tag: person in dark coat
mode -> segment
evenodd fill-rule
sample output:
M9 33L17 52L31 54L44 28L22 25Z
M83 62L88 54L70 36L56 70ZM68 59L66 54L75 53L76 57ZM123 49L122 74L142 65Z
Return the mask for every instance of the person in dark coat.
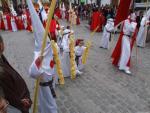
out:
M3 54L4 49L4 45L2 37L0 35L0 91L0 98L2 98L7 101L12 106L18 109L23 113L29 113L29 108L30 108L32 103L30 98L30 94L26 84L25 82L18 72L9 64L7 60ZM7 103L5 102L4 102L5 105ZM3 106L3 103L2 104L1 106Z

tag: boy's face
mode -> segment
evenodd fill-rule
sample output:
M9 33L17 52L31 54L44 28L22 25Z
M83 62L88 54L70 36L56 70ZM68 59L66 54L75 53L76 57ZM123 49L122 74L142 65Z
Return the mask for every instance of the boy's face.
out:
M79 46L83 46L84 44L84 42L82 41L80 41Z

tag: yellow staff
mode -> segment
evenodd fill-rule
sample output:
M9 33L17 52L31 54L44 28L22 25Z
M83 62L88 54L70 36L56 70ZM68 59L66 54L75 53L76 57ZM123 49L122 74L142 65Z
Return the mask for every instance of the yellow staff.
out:
M74 38L72 33L70 36L70 40L69 38L70 42L69 46L70 52L70 63L71 67L70 65L71 69L70 72L71 70L71 79L75 79L76 77L76 70L75 57L75 50L74 46L75 42L74 44Z
M86 64L87 59L89 52L89 50L91 46L92 42L91 41L91 37L92 39L95 33L99 27L98 25L95 30L91 33L91 36L89 40L87 41L85 50L84 51L82 58L82 63L85 64Z
M49 9L50 10L48 14L48 18L46 26L45 33L43 39L42 47L41 52L41 56L43 56L44 52L44 50L46 46L47 37L50 25L50 21L51 22L55 7L56 3L56 0L52 0L51 5ZM36 113L37 111L37 101L39 86L40 80L40 76L36 81L36 83L34 95L33 109L33 113Z
M61 62L59 58L57 46L55 42L54 41L53 39L51 42L51 44L53 51L54 58L56 65L56 70L60 80L59 83L63 85L64 83L64 78L61 66Z

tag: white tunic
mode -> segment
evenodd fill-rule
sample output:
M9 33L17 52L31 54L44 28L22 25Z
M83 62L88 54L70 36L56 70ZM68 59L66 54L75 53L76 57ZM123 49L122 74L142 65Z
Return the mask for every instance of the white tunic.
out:
M27 15L26 14L22 14L22 19L24 26L25 30L27 27Z
M62 43L63 52L62 59L62 68L64 77L69 77L70 75L70 56L69 51L70 53L69 46L70 43L69 38L69 34L70 30L69 29L65 29L67 30L64 30L64 34L66 35L63 36Z
M17 27L15 20L15 18L13 17L11 17L11 21L12 31L15 32L18 30Z
M82 56L86 47L82 46L76 46L75 49L75 54L76 56L80 56L79 59L77 68L79 69L77 70L82 70L84 66L82 63Z
M131 47L130 43L130 39L128 38L131 38L126 35L130 35L131 36L134 31L135 31L137 23L133 22L131 22L127 19L128 20L125 20L123 28L123 34L124 34L122 38L122 43L121 56L119 64L119 69L123 70L127 70L125 71L129 70L129 67L127 65L131 55L131 50L130 45Z
M64 5L64 4L63 2L63 7L61 8L62 18L63 19L65 19L65 13L66 9Z
M144 47L145 46L146 36L147 35L146 26L147 21L148 21L146 16L144 16L141 21L140 27L137 37L137 41L136 39L137 46Z
M30 75L32 78L36 78L40 76L42 76L41 82L46 82L51 81L53 77L55 72L54 73L54 68L50 68L50 62L53 58L52 53L50 49L51 48L47 48L50 50L47 50L47 51L44 56L45 56L43 61L42 66L40 69L38 69L35 63L36 60L40 54L40 52L35 52L35 55L34 60L30 67L29 71ZM49 86L44 87L40 86L39 88L38 103L39 112L42 113L58 113L57 111L57 107L56 102L51 93L51 91L49 87Z
M107 23L104 28L103 35L101 41L101 47L108 49L109 47L109 41L111 34L111 33L114 29L114 24L113 19L109 19L108 18Z
M6 15L3 15L3 19L5 28L5 30L8 30L8 25L6 17Z

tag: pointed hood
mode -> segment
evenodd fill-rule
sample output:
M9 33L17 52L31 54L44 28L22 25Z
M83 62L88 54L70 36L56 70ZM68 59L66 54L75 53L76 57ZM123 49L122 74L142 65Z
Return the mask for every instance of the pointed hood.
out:
M39 13L41 13L42 19L43 22L47 20L47 14L41 2L39 1L41 0L38 0L39 8Z
M37 13L36 14L36 10L35 10L31 0L27 0L28 7L31 15L32 24L34 33L35 45L34 56L34 60L32 64L33 66L33 63L36 67L37 70L38 68L38 64L36 64L36 61L39 59L37 59L40 55L41 51L40 51L42 47L42 41L44 34L45 31L43 26ZM40 67L40 71L46 73L48 75L53 75L54 73L53 57L53 54L50 43L49 38L46 39L48 39L47 42L44 52L43 57L44 55L43 63L42 61L42 66Z
M72 10L72 5L70 1L69 5L69 9Z
M65 10L66 10L64 3L63 4L62 9Z
M34 31L35 45L35 51L40 51L42 47L42 39L45 31L43 26L37 13L36 10L35 10L31 0L27 0L28 6L30 12L32 23L33 31Z

